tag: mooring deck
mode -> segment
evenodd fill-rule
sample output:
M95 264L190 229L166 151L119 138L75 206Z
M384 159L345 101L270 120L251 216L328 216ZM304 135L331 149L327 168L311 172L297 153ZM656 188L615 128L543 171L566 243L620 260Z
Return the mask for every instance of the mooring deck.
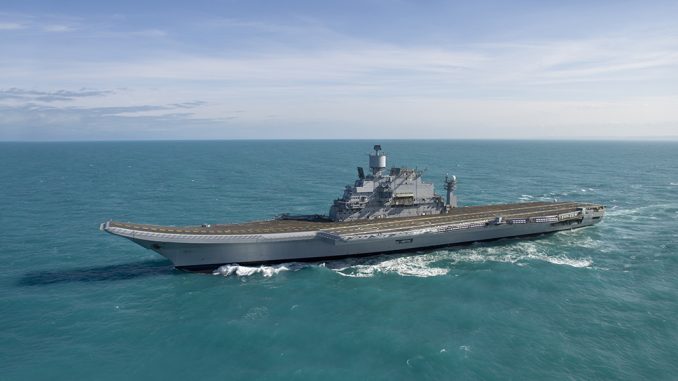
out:
M472 222L486 220L501 216L505 219L515 219L557 215L575 211L580 207L595 208L603 207L595 204L571 202L533 202L531 203L520 203L462 207L453 209L449 213L436 215L341 222L317 221L277 220L260 221L237 224L223 224L206 226L191 226L179 227L117 222L110 221L109 226L141 231L182 234L246 235L317 231L321 231L338 234L346 234L397 231L456 223Z

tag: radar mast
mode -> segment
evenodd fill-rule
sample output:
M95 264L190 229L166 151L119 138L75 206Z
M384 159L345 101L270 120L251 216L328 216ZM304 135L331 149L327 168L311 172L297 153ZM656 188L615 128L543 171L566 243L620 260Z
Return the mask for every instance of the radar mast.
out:
M381 173L386 167L386 156L382 150L381 145L374 145L374 154L369 154L369 164L372 171L373 176L377 177L381 177Z
M457 198L454 193L456 189L457 180L455 175L452 176L446 175L445 180L445 188L447 192L446 197L446 206L449 208L457 208Z

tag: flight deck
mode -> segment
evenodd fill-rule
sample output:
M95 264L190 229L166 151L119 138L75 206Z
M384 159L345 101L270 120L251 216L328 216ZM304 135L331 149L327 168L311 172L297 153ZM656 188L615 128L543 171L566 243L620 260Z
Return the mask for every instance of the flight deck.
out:
M444 225L493 220L500 216L505 221L524 220L540 217L557 216L574 212L581 208L603 208L596 204L571 202L532 202L505 204L459 207L442 214L382 219L361 220L334 222L329 220L315 221L306 221L278 219L234 224L205 224L201 226L164 226L110 221L108 226L140 231L182 234L213 235L273 234L280 233L320 231L337 234L350 234L370 232L378 232L383 233L395 231Z

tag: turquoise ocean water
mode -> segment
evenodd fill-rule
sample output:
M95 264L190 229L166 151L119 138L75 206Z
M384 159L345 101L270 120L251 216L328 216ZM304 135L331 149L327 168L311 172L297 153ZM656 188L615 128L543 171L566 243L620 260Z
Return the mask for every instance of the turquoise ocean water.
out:
M678 143L642 142L345 141L224 141L212 142L0 143L0 380L236 380L240 379L341 380L437 380L460 379L506 380L678 379ZM445 172L459 176L458 195L462 205L557 199L598 202L609 206L605 221L594 227L528 239L510 239L428 252L314 264L239 269L231 275L192 274L176 270L161 257L126 240L98 231L99 224L109 219L162 224L237 222L271 217L279 213L326 213L332 200L356 177L355 166L364 166L373 143L382 143L392 165L419 166L441 191Z

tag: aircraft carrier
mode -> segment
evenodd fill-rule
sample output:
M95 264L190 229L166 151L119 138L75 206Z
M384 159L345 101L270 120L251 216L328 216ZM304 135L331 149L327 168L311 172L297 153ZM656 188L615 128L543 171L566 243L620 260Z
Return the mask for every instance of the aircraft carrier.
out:
M392 168L386 172L386 155L377 144L369 156L370 174L366 174L362 167L357 168L358 178L353 185L347 185L342 197L333 202L328 215L309 215L295 216L284 214L272 220L233 224L204 224L200 226L175 227L110 221L101 224L101 230L126 238L169 259L177 268L195 271L208 271L225 264L251 265L303 261L321 261L349 257L401 252L408 252L465 243L503 238L534 235L589 226L601 221L605 212L604 206L590 203L570 202L537 202L458 207L456 195L457 178L453 176L445 178L446 199L435 193L433 184L422 181L422 171L405 168Z

